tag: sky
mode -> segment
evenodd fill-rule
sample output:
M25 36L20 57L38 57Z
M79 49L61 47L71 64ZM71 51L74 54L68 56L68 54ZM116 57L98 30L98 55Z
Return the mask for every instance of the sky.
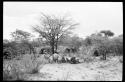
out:
M63 16L65 15L71 17L74 22L75 23L79 23L79 25L73 30L73 34L75 34L82 38L86 38L85 37L90 35L93 33L98 32L102 30L110 30L115 33L115 36L117 36L121 34L123 34L123 7L122 2L3 2L3 39L11 39L10 33L13 32L17 29L18 29L29 32L35 35L36 38L39 35L32 30L32 25L35 25L39 23L40 13L42 12L45 14L50 15Z

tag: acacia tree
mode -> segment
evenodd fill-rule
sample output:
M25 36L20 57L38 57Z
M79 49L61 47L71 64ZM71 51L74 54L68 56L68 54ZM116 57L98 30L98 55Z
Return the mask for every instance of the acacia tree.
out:
M20 49L21 49L21 52L21 53L25 53L26 49L25 49L27 45L27 49L28 47L30 51L30 55L33 51L33 47L32 44L29 43L29 41L32 36L32 34L28 32L16 29L16 31L12 32L11 35L14 41L16 42L20 42L18 46L17 44L17 49L19 47L19 50ZM21 48L20 47L23 47L24 47L24 49L23 51L22 48ZM23 46L24 45L26 46Z
M46 15L42 13L41 16L40 21L40 25L37 25L33 26L33 30L38 33L39 33L41 37L45 38L45 39L49 44L50 45L52 54L54 54L55 49L57 52L58 43L62 37L63 36L72 32L70 31L75 28L73 27L79 24L77 23L74 24L71 19L67 19L65 16L61 17L52 16L48 15Z
M15 42L19 41L22 42L20 41L27 40L27 41L33 36L29 33L18 29L16 29L16 31L11 33L11 35L14 41L17 41Z
M123 34L120 34L119 37L123 37Z
M109 30L103 30L99 32L102 33L106 36L104 37L110 37L114 35L114 33Z

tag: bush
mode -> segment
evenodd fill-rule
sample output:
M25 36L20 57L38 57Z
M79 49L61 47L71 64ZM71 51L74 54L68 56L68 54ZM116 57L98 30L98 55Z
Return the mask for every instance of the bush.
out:
M120 56L119 58L119 62L122 63L123 63L123 56Z
M112 53L118 55L122 55L123 53L123 37L121 37L107 38L102 36L96 35L98 34L94 34L90 36L85 39L83 43L84 47L83 52L84 50L84 54L87 54L88 52L88 51L92 53L92 55L94 51L96 50L100 53L101 54L99 55ZM93 50L89 49L92 47L96 47L92 49Z
M23 75L24 73L20 71L20 67L18 67L13 63L17 61L12 61L8 60L10 61L4 61L3 66L3 80L23 80ZM18 63L18 65L19 65L19 64Z
M9 59L6 57L9 55L6 55L6 52L8 52L10 57L10 59L19 55L29 54L34 53L35 53L34 47L33 46L30 42L24 41L23 41L20 43L18 43L14 41L9 41L11 42L4 42L3 45L3 55L5 59Z
M31 55L28 54L24 55L25 56L21 59L23 60L20 60L21 64L24 66L26 74L27 73L32 73L30 74L38 73L38 69L39 65L43 64L43 62L37 61L37 58L34 58L33 54Z
M104 45L108 48L108 52L111 53L115 54L116 55L122 55L123 53L123 39L121 38L117 38L119 37L111 39L104 43Z
M86 55L88 56L84 56L83 60L85 61L83 62L91 63L89 62L94 62L95 58L93 56L89 55L90 56Z
M32 55L27 55L29 54L25 55L21 60L14 60L16 59L11 60L7 61L9 60L4 60L3 67L3 80L24 80L25 79L24 74L35 74L39 72L39 66L44 64L45 63L33 58Z

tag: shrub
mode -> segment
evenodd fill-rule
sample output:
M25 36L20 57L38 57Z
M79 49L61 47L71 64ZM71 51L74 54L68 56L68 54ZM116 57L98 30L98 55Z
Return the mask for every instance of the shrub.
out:
M120 56L119 58L119 62L122 63L123 63L123 56Z
M16 59L11 60L7 61L9 60L4 60L3 67L3 71L4 69L3 74L3 80L24 80L25 79L24 74L35 74L39 72L39 66L44 64L44 62L42 62L36 59L32 58L32 56L30 55L26 55L20 60L14 60Z
M114 53L116 55L122 55L123 53L123 39L121 38L116 37L116 38L111 39L105 43L106 47L108 47L109 53Z
M22 75L23 77L23 73L19 70L21 68L19 67L15 67L17 66L13 63L16 61L5 61L3 64L3 80L23 80Z
M83 44L84 48L83 46L84 49L82 50L83 52L83 54L87 54L88 55L87 53L91 54L95 53L93 52L97 50L100 56L101 55L105 55L103 54L107 55L112 53L116 55L122 55L123 53L123 37L120 37L108 38L101 36L100 36L97 34L92 34L92 35L88 37L84 40ZM93 47L95 48L92 48Z
M95 58L91 56L88 56L84 57L84 62L85 62L89 63L94 61Z
M27 54L23 56L25 57L22 58L22 60L20 60L21 64L24 66L26 74L27 73L32 73L30 74L38 73L38 69L39 65L43 63L42 61L42 63L36 60L37 59L32 57L34 57L32 53L32 55Z

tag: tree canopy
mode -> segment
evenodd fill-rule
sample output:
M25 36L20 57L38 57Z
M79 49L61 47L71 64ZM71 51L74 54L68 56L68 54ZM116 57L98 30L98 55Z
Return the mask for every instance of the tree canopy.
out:
M41 16L40 21L40 25L37 25L33 26L33 30L38 33L39 33L41 37L45 38L45 39L49 44L51 46L52 52L53 54L55 49L57 50L57 46L60 39L61 38L65 35L68 34L70 34L72 29L74 29L75 26L79 24L77 23L73 23L71 19L67 19L66 17L58 17L47 15L46 15L42 13Z

